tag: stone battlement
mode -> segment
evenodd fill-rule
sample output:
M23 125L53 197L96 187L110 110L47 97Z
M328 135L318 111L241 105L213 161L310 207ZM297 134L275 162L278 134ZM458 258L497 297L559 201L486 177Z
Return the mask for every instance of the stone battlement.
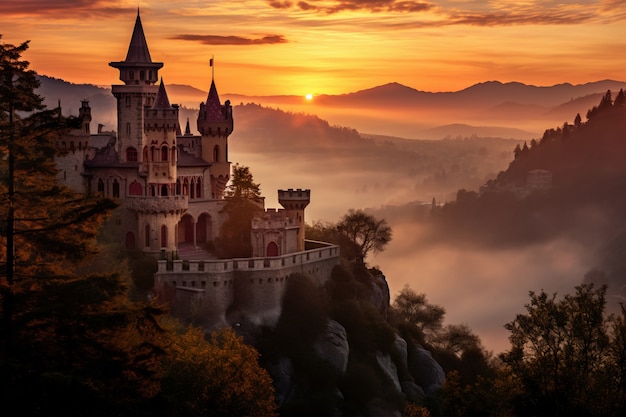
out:
M155 275L155 289L160 298L169 303L175 315L189 322L199 325L208 330L227 325L226 312L237 314L257 323L272 324L279 318L283 295L290 275L296 273L307 275L320 286L330 278L333 267L339 264L339 247L331 244L322 244L314 249L275 257L234 259L199 261L158 261L158 270Z

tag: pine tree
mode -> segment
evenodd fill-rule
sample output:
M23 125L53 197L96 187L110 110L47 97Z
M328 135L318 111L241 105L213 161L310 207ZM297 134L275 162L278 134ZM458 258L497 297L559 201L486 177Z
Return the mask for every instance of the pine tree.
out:
M222 258L247 257L252 256L251 233L252 220L263 208L260 192L260 185L255 183L252 175L248 167L235 165L230 183L225 194L226 204L222 212L228 213L228 218L222 225L217 243L219 253Z
M139 409L158 392L160 345L160 330L156 318L163 312L157 306L130 303L128 277L121 271L99 271L82 275L77 267L98 253L96 237L104 221L115 205L111 200L77 194L59 185L56 180L54 139L62 136L78 122L76 118L64 118L58 109L48 110L42 105L43 99L35 93L38 83L35 73L21 57L28 48L28 41L17 46L0 43L0 151L3 157L0 163L0 193L3 199L0 216L3 222L0 231L2 274L0 281L1 316L0 337L0 399L7 408L17 406L23 414L72 415L116 414L137 405Z

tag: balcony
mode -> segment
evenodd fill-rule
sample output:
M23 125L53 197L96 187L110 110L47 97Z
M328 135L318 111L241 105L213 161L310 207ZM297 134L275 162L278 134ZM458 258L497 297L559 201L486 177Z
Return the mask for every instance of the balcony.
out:
M176 196L130 196L125 199L125 204L129 209L137 212L150 213L168 213L184 211L188 208L188 196L184 195L180 195Z

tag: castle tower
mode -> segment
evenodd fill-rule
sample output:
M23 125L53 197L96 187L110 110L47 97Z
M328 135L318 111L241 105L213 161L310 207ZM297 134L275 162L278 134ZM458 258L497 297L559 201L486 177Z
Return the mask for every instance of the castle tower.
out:
M178 107L170 104L163 80L161 81L153 107L144 109L144 138L148 148L143 160L143 166L147 176L148 196L168 196L176 193L177 163L176 137L179 129L178 122Z
M223 193L229 179L230 171L230 163L228 160L228 137L233 129L233 125L232 108L228 99L223 106L220 101L214 80L212 80L206 103L201 103L197 123L198 130L202 137L202 156L204 160L212 164L210 169L211 175L211 180L212 198L217 199L223 198Z
M285 209L287 217L294 219L299 228L298 233L298 238L297 251L304 251L304 235L305 229L304 210L310 202L310 189L305 190L297 189L298 190L289 189L287 190L278 190L278 201Z
M120 158L120 162L138 162L142 171L146 170L142 163L148 152L149 146L144 135L144 107L154 107L158 89L155 84L158 79L158 70L164 66L162 62L152 62L138 11L137 16L126 58L123 62L109 62L110 66L120 70L120 79L125 85L112 85L112 92L117 101L118 128L116 150Z
M81 106L79 110L79 117L82 121L82 133L89 135L90 133L90 123L92 120L91 109L89 105L89 100L81 100Z

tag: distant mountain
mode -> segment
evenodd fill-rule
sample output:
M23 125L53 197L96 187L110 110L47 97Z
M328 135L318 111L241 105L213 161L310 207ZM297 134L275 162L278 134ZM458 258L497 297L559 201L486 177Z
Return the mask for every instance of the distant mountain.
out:
M321 95L314 98L313 102L306 102L302 97L290 95L256 96L228 93L220 94L221 101L230 100L233 105L255 103L267 106L276 106L289 111L315 114L334 125L349 126L363 132L419 139L423 138L436 139L468 132L472 135L513 137L520 139L539 137L546 128L567 121L572 122L577 112L583 116L592 101L608 90L616 92L626 87L626 82L604 80L580 85L562 84L546 87L539 87L515 82L505 83L494 81L480 83L456 92L425 92L397 83L391 83L355 92L337 95ZM115 101L110 89L88 84L75 85L52 77L40 76L42 83L39 93L45 97L47 106L56 106L59 99L66 112L76 113L82 99L89 100L95 121L114 129L115 121ZM207 92L189 85L173 84L167 86L170 101L189 109L197 109L200 102L206 100ZM460 129L461 125L472 127Z

